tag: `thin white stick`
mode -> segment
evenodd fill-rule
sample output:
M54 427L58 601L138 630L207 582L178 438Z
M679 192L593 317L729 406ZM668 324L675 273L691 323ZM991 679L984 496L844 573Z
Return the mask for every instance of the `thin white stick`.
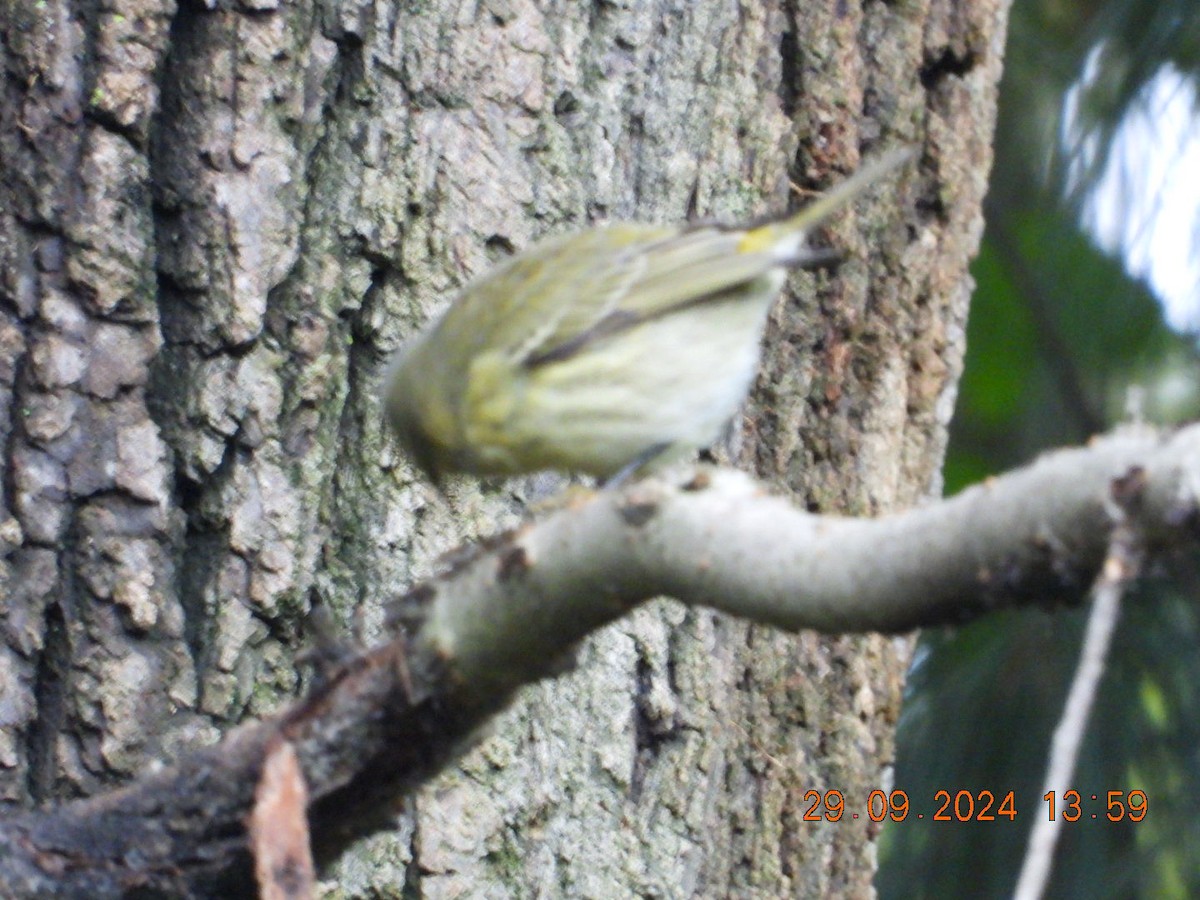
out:
M1134 531L1122 517L1115 525L1104 565L1092 589L1092 606L1076 672L1060 720L1053 737L1043 794L1053 791L1058 798L1069 788L1077 766L1079 751L1110 649L1124 588L1140 567L1140 547ZM1014 893L1014 900L1039 900L1044 894L1051 873L1053 858L1063 820L1060 807L1054 817L1037 818L1031 831L1022 869Z

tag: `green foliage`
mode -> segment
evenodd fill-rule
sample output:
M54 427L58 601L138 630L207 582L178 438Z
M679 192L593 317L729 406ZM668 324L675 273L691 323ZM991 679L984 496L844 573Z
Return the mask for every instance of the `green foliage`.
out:
M1077 444L1135 413L1159 425L1194 418L1200 410L1200 360L1195 339L1167 329L1157 300L1145 284L1126 275L1122 262L1100 250L1079 224L1079 204L1102 169L1114 133L1164 63L1200 82L1200 5L1188 2L1017 0L1013 13L984 246L973 270L977 285L968 332L968 352L946 469L948 492L1022 462L1051 446ZM1011 896L1033 820L1047 813L1041 798L1050 738L1077 661L1085 611L1005 613L958 630L924 636L912 671L900 728L895 784L926 817L884 827L878 887L882 897ZM1103 800L1109 790L1145 790L1149 813L1140 824L1087 819L1064 828L1047 897L1182 897L1200 894L1200 827L1193 804L1200 795L1200 616L1195 599L1200 578L1192 559L1128 597L1077 772L1076 787ZM933 822L934 793L986 789L998 795L1015 791L1018 816L987 823ZM1070 127L1064 127L1064 99L1073 86L1076 109Z

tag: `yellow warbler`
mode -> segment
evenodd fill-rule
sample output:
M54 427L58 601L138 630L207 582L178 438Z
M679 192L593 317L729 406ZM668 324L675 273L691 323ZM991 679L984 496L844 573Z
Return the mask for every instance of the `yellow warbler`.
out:
M551 469L611 477L711 443L741 404L755 375L767 313L790 268L828 263L830 253L806 247L807 232L913 154L907 149L876 160L796 214L765 224L741 227L700 224L673 226L619 223L545 240L518 254L469 285L440 318L397 355L385 380L385 412L406 450L425 473L438 482L447 474L508 475Z

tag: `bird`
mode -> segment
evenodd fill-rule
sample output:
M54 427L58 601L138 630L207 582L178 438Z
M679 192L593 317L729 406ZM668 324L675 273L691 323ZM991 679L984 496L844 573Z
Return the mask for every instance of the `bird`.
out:
M807 245L812 229L914 155L906 148L877 158L796 213L756 223L733 226L702 222L668 225L617 222L543 240L513 256L465 287L441 317L397 353L384 378L383 404L388 421L408 455L435 485L452 475L511 476L551 469L615 480L645 473L715 441L746 397L759 365L761 339L769 312L791 269L826 266L836 254Z

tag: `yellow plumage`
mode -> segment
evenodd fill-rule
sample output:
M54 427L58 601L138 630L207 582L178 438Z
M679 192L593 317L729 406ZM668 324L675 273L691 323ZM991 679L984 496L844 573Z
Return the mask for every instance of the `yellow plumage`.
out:
M787 269L826 260L829 255L804 246L810 229L912 155L907 150L876 161L792 217L750 228L616 224L539 242L469 285L438 321L399 353L386 379L385 402L389 421L418 465L435 480L454 472L509 475L551 468L609 477L634 464L711 443L745 397L757 367L761 334L772 302L782 286Z

